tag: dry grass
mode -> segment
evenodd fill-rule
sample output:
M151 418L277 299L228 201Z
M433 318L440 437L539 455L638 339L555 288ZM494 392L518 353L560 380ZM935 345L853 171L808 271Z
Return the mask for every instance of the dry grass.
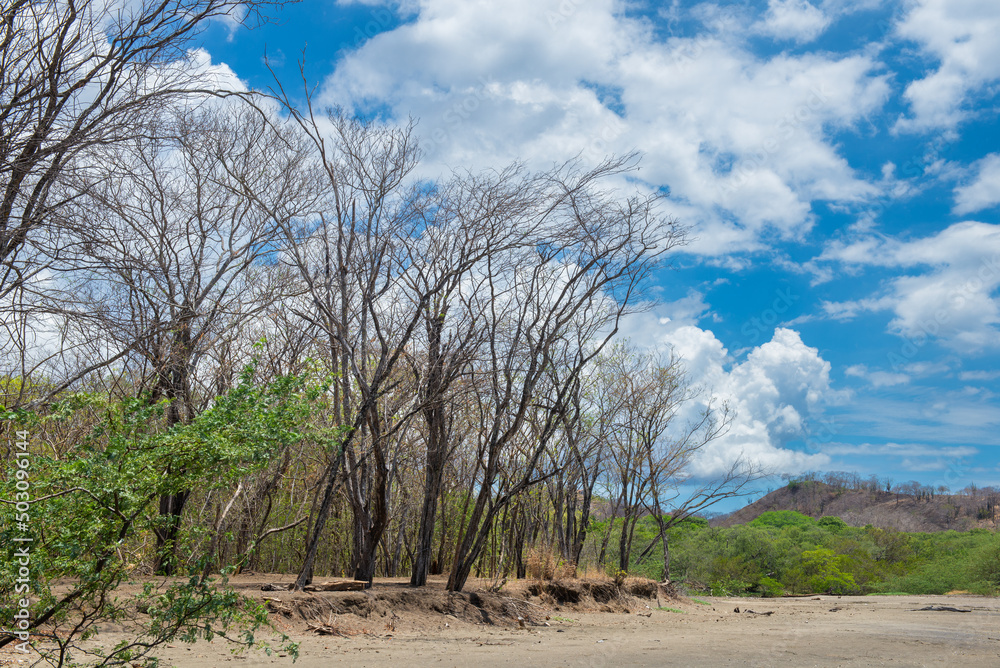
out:
M611 580L605 569L599 567L594 564L588 564L582 572L578 574L578 577L582 579L593 580Z
M564 561L553 549L532 548L528 552L526 559L526 573L528 578L540 581L550 581L556 579L571 579L577 576L576 563Z

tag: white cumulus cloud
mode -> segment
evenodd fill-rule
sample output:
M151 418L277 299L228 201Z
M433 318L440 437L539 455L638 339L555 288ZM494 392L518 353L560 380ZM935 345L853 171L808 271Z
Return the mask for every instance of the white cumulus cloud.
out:
M976 172L974 179L966 185L957 187L954 192L955 204L952 211L960 215L974 212L1000 204L1000 153L992 153L972 166L972 171Z
M869 265L903 269L911 272L889 280L879 296L856 301L822 304L829 317L849 319L864 311L892 310L895 316L890 323L890 329L910 340L911 345L919 346L934 337L959 352L973 353L995 348L1000 344L1000 300L996 296L1000 283L1000 225L969 221L954 224L934 235L909 241L886 237L867 236L850 243L832 243L819 259L851 265Z
M842 395L830 385L830 363L822 359L817 349L807 346L795 330L778 328L770 340L752 350L742 362L734 364L726 349L711 331L698 327L690 310L677 311L674 304L664 304L659 313L647 313L631 317L622 332L634 343L662 349L670 349L683 359L689 381L703 391L703 399L711 398L716 407L726 401L735 411L735 419L727 435L704 447L693 464L693 472L700 476L711 476L724 472L741 456L778 472L792 473L822 468L830 462L823 452L804 452L788 447L791 441L808 439L812 421L821 415L825 406L839 401ZM700 406L690 406L684 418L693 418Z
M888 79L873 56L865 54L780 54L762 58L747 50L743 35L720 19L689 36L662 36L611 0L512 0L506 3L472 3L456 0L422 0L412 21L381 34L345 56L324 86L324 102L388 111L397 118L418 117L426 170L431 176L454 167L484 168L517 159L541 168L577 155L594 163L608 154L639 150L645 155L639 177L650 188L669 187L672 212L696 230L688 251L712 255L763 248L768 238L802 239L814 225L813 201L858 202L875 196L880 186L858 175L840 153L832 134L863 122L888 99ZM787 3L774 6L780 16L799 6Z
M903 94L910 105L911 115L900 119L895 127L900 130L922 132L938 129L951 130L969 115L969 98L1000 77L1000 4L994 0L918 0L911 3L909 10L896 27L897 36L916 42L936 67L925 76L909 84Z
M793 40L798 43L805 43L813 40L821 34L831 23L831 19L819 8L811 4L806 0L769 0L765 18L754 26L758 32L780 39Z

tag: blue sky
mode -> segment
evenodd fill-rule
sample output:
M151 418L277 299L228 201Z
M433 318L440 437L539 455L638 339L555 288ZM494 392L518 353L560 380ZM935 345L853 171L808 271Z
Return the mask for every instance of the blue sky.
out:
M745 452L782 471L841 470L937 486L1000 485L1000 220L1000 95L1000 4L993 0L771 0L753 3L659 3L571 0L344 2L304 0L277 13L277 23L251 31L216 24L203 35L203 50L253 88L273 83L262 62L265 50L286 87L302 89L297 63L305 48L305 72L320 101L399 121L415 117L424 155L421 175L433 177L452 169L499 167L517 158L542 169L577 155L587 162L637 149L644 156L634 187L668 190L667 211L691 228L692 241L656 279L657 307L629 321L628 334L637 342L672 347L686 358L691 380L739 409L734 429L697 462L698 472L711 475L735 452Z

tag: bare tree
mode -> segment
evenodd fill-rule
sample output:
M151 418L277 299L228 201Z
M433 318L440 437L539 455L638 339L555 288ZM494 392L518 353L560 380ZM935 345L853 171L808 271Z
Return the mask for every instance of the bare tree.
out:
M683 241L682 231L673 222L657 214L657 198L632 197L624 200L597 189L601 180L630 169L633 157L608 160L591 171L572 163L543 175L537 182L543 188L533 217L538 235L529 246L485 258L482 273L489 278L470 305L486 314L487 332L484 354L478 365L480 395L477 400L480 421L478 491L449 578L448 589L462 590L474 563L485 547L496 516L520 493L545 479L537 471L547 444L555 433L573 385L587 363L616 332L621 316L636 306L638 291L662 254ZM529 411L544 410L537 433L527 434ZM546 370L556 364L565 369L556 384ZM516 474L508 473L517 459Z
M415 255L422 259L413 263L408 284L416 302L423 294L433 294L433 299L424 301L422 311L423 335L414 339L412 367L419 384L419 404L425 427L425 453L423 498L411 586L425 585L432 561L433 539L438 500L442 495L446 465L459 441L450 437L453 420L451 413L471 387L462 385L456 395L453 389L459 379L470 376L476 356L482 353L489 332L486 314L478 300L491 276L480 267L487 258L498 257L531 243L536 237L537 221L526 219L539 206L537 182L516 165L497 173L455 175L453 179L439 189L432 201L433 220L417 241Z
M571 395L570 414L564 418L563 428L572 462L568 468L572 473L565 495L567 500L563 557L575 564L579 563L589 528L595 488L602 471L607 443L605 414L592 415L583 413L581 397L575 393ZM577 518L577 504L579 504L579 518Z
M727 433L734 415L726 404L714 407L710 398L691 420L683 422L683 413L699 401L699 392L688 383L681 359L658 352L640 352L626 343L602 360L602 375L607 381L605 392L617 398L610 450L614 461L614 475L608 487L616 489L623 518L619 536L619 568L626 572L630 567L635 525L647 512L658 525L658 534L640 554L638 560L644 559L658 542L662 549L664 582L670 580L669 529L724 499L751 493L750 484L767 474L760 467L739 455L721 476L698 480L692 478L691 469L694 458L707 445Z
M285 261L295 269L307 299L294 311L324 338L326 355L340 379L335 388L335 419L346 428L341 446L322 472L319 504L312 518L306 554L295 585L300 588L311 582L313 565L337 489L345 481L355 521L353 566L356 578L371 579L379 542L389 523L390 455L385 449L392 440L382 430L380 401L401 381L395 370L418 323L423 305L431 294L421 295L413 305L405 298L403 277L412 261L412 243L422 225L422 193L403 184L417 162L417 154L411 127L397 128L346 116L338 109L318 118L307 95L307 109L300 111L282 91L277 97L288 110L292 121L309 139L314 159L324 178L325 199L313 217L284 224ZM395 420L392 432L398 431L404 424Z
M178 110L150 129L150 136L117 144L115 150L105 151L100 165L89 168L86 178L92 183L84 195L66 207L55 254L74 269L65 293L82 297L71 310L63 302L62 310L90 340L109 342L141 361L147 372L137 383L155 398L169 398L167 425L190 421L197 411L199 393L203 402L214 397L212 383L195 390L196 371L208 350L221 347L238 332L240 323L258 315L286 290L266 262L282 239L278 211L287 218L295 217L312 195L309 174L301 169L308 147L289 132L279 133L254 110L241 104ZM173 569L171 554L188 491L163 497L160 509L165 524L158 530L159 570L169 574ZM254 191L269 204L265 209L243 192Z
M147 126L168 101L192 94L204 84L185 51L192 37L214 17L251 23L261 18L258 10L281 3L262 0L143 0L115 5L93 0L11 0L0 9L0 302L10 349L1 351L19 365L20 376L31 370L24 359L25 347L31 344L28 318L39 297L22 298L21 291L41 289L35 280L56 258L38 253L33 243L54 233L55 212L87 189L90 183L80 181L80 171L92 164L91 150L144 134ZM77 189L58 187L67 173L76 173Z

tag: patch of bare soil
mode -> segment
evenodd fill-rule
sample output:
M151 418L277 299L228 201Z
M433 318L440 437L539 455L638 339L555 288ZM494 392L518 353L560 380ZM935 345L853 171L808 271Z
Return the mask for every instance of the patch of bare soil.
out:
M260 590L265 584L291 581L288 576L243 576L234 582L236 588L268 604L274 625L301 643L298 666L317 668L333 665L358 666L705 666L1000 666L1000 599L969 596L840 597L830 596L780 599L686 598L646 580L629 580L619 587L607 580L516 581L492 592L488 582L470 582L469 592L447 593L443 581L432 581L427 588L411 589L404 580L381 580L365 591L303 593ZM223 639L189 645L176 643L157 652L164 665L197 668L221 666L292 666L291 657L258 653L231 654ZM104 645L121 639L117 628L99 637Z
M627 613L650 610L677 597L672 589L649 580L631 578L621 583L606 579L570 579L547 581L516 581L499 588L490 588L486 582L472 582L467 592L448 592L442 579L433 580L424 588L411 588L406 581L380 580L371 588L359 591L292 592L282 583L269 582L264 585L266 591L259 597L242 583L237 583L239 589L263 601L271 612L283 622L283 629L301 631L303 627L324 635L342 635L371 634L403 627L412 629L433 628L452 621L475 625L522 628L544 624L556 611Z

